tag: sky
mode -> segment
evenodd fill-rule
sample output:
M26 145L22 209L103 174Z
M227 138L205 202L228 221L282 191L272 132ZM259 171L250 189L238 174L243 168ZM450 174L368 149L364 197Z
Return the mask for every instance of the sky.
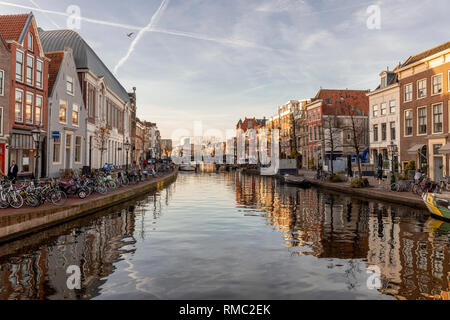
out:
M219 130L234 129L239 119L247 117L269 117L276 113L276 107L289 101L314 97L320 88L335 89L375 89L379 81L379 73L387 67L393 68L410 56L449 41L450 0L382 0L378 1L332 0L96 0L21 0L17 1L0 1L0 15L33 11L39 26L46 30L71 28L77 31L91 46L129 92L133 86L137 88L138 115L141 119L157 123L163 138L170 138L179 129L193 130L195 121L201 121L204 130L213 129ZM72 19L79 9L81 21ZM376 16L372 6L379 9L380 15Z

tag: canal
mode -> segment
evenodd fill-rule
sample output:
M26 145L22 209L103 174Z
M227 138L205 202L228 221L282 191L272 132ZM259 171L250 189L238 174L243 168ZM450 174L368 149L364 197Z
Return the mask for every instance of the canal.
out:
M231 173L180 173L175 183L146 197L113 209L61 225L0 247L0 299L295 299L421 299L448 298L450 275L450 225L428 217L419 210L357 199L313 189L303 190L283 185L275 179ZM70 266L78 266L81 271L81 290L68 290L66 270Z

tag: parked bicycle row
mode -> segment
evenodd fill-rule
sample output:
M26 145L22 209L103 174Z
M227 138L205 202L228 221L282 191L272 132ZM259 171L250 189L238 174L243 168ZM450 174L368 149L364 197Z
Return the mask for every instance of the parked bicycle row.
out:
M160 167L158 171L152 170L119 171L115 172L111 170L107 172L99 171L94 172L88 175L81 175L68 179L52 179L37 182L33 181L24 181L20 183L15 183L14 179L3 178L0 182L0 209L12 208L21 209L24 205L35 208L47 203L57 206L64 206L69 196L81 199L85 199L94 194L104 195L130 185L135 185L166 174L174 170L173 166Z

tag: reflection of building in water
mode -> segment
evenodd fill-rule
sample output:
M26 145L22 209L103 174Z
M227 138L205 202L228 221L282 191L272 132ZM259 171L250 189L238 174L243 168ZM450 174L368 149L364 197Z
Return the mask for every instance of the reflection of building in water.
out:
M79 299L95 297L98 293L99 287L104 281L100 280L114 271L113 263L119 260L121 254L132 251L134 249L124 249L124 247L135 243L133 236L135 227L134 214L124 210L119 213L111 214L95 220L90 226L83 228L82 232L75 231L70 234L66 234L57 238L53 243L40 246L40 248L25 256L10 259L9 263L0 264L0 299ZM68 290L66 282L69 276L66 272L67 268L72 265L79 266L81 270L81 284L82 290Z
M420 227L410 221L415 218L407 217L399 218L403 214L399 210L376 204L370 204L371 212L369 226L370 231L369 238L368 264L379 266L383 279L383 293L392 295L399 299L405 299L448 298L450 278L450 270L448 233L441 233L435 230L425 230L427 224Z
M382 275L383 283L382 293L392 295L399 299L413 299L448 298L450 275L449 233L426 229L426 225L422 221L423 213L411 210L382 205L319 192L315 189L303 190L282 185L270 178L242 175L236 175L236 201L243 209L254 210L264 210L269 225L284 233L287 246L300 255L312 255L318 258L367 259L369 265L379 266Z

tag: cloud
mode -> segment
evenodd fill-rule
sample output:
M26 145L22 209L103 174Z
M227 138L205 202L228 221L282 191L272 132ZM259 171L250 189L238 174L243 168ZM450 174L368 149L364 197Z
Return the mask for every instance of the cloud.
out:
M114 73L117 73L118 69L129 59L131 55L134 51L136 46L146 32L152 30L152 29L157 23L167 7L169 0L163 0L160 6L152 17L149 23L146 27L139 31L137 35L133 40L126 55L118 62L114 69Z

